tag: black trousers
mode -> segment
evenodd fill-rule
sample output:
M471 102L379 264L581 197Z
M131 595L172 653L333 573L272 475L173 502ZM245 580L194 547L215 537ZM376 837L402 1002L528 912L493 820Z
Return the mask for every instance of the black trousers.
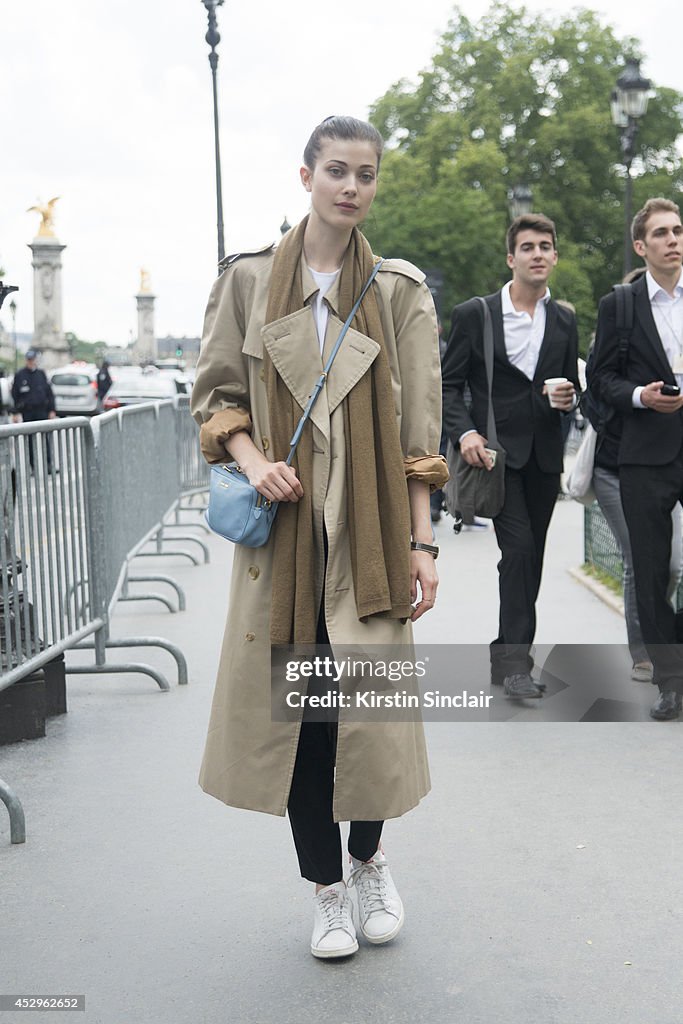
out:
M49 414L47 407L41 407L37 408L27 408L22 411L22 422L35 422L41 420L47 419ZM47 468L51 469L52 459L51 437L48 433L44 437L44 441L46 448ZM29 434L28 439L29 460L32 470L34 467L34 436ZM37 442L39 452L42 441L41 435L37 435L35 439Z
M663 466L622 466L619 471L621 498L631 543L638 612L643 639L654 668L654 681L661 690L673 690L683 694L683 646L677 645L676 616L667 596L672 531L671 512L677 502L683 499L683 449L674 461Z
M333 821L333 799L338 725L336 721L316 722L303 721L301 730L288 804L288 814L302 877L322 885L331 885L343 878L341 837L339 825ZM348 852L358 860L369 860L378 849L383 825L383 821L352 821L350 825ZM329 638L321 610L316 639L318 644L329 645Z
M536 603L541 581L546 536L559 490L560 474L542 472L533 453L522 469L505 469L505 501L502 511L493 521L501 557L498 564L500 605L499 610L499 635L490 645L492 680L500 683L506 675L529 672L534 665L529 651L536 632Z

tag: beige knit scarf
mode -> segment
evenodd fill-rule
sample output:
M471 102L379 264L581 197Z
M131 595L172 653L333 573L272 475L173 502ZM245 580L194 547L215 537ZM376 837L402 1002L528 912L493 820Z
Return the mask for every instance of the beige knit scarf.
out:
M410 616L410 520L408 494L389 365L374 285L367 293L351 327L376 341L381 348L370 368L343 401L346 454L346 496L351 561L358 619L380 614L402 619ZM274 644L315 642L318 614L312 492L312 423L308 420L294 462L305 496L298 502L281 502L274 528L271 640ZM269 290L266 318L267 325L304 307L301 265L306 218L286 235L276 250ZM292 396L264 348L264 371L274 458L285 461L289 450L289 443L303 410ZM354 229L342 265L339 286L339 313L345 321L373 268L374 258L368 242L358 229Z

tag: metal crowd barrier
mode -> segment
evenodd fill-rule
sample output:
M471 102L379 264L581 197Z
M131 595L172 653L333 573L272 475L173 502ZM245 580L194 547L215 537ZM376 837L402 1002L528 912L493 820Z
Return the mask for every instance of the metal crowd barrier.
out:
M2 526L0 533L0 691L29 674L105 625L93 598L93 572L89 534L92 494L87 483L87 463L93 452L89 421L83 417L63 420L0 426L0 496L2 508Z
M599 506L596 502L591 506L584 509L584 562L598 568L621 585L623 581L623 565L621 552L613 533L601 511ZM674 603L677 610L683 609L683 578L676 593Z
M584 561L606 573L620 584L623 578L623 566L621 552L614 536L597 503L584 509Z
M169 690L168 680L156 669L141 663L107 663L107 649L159 646L175 657L179 684L187 683L187 666L181 650L161 637L110 638L110 619L117 600L162 599L172 612L186 607L182 589L170 576L129 574L129 564L140 554L184 554L197 564L197 559L187 550L169 551L164 547L169 527L181 526L204 529L203 524L180 523L183 495L197 495L208 489L208 470L200 456L196 426L190 415L188 397L115 410L89 420L83 417L0 426L0 691L31 674L63 652L74 649L95 651L95 665L66 665L67 673L143 673L153 678L161 690ZM23 809L13 791L0 779L0 798L9 808L12 842L24 841ZM129 593L129 582L167 582L177 593L178 609L158 594ZM172 537L198 544L208 561L208 550L196 536ZM152 541L155 551L143 550Z

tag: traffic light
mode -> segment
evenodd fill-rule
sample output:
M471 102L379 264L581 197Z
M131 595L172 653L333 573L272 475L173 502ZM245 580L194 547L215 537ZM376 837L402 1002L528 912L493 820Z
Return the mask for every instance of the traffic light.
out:
M183 355L183 347L179 345L176 347L176 351L175 353L177 358L181 358Z

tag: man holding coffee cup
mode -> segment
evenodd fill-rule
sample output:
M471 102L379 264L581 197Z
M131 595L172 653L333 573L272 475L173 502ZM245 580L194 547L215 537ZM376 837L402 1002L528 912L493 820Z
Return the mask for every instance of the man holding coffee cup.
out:
M535 605L541 579L545 539L559 489L563 455L561 415L575 408L578 388L578 346L574 313L551 299L547 281L558 260L555 224L542 214L525 214L512 221L507 233L507 263L513 278L499 291L486 297L492 319L494 339L492 402L499 443L506 453L504 506L493 521L501 556L498 567L500 600L498 637L491 644L491 681L503 685L507 696L520 699L542 697L542 687L531 678L533 662L530 652L536 629ZM455 307L447 350L442 364L444 430L465 461L485 471L493 468L485 437L488 407L488 388L483 349L483 318L479 302L474 298ZM471 394L471 406L464 400L467 387Z

